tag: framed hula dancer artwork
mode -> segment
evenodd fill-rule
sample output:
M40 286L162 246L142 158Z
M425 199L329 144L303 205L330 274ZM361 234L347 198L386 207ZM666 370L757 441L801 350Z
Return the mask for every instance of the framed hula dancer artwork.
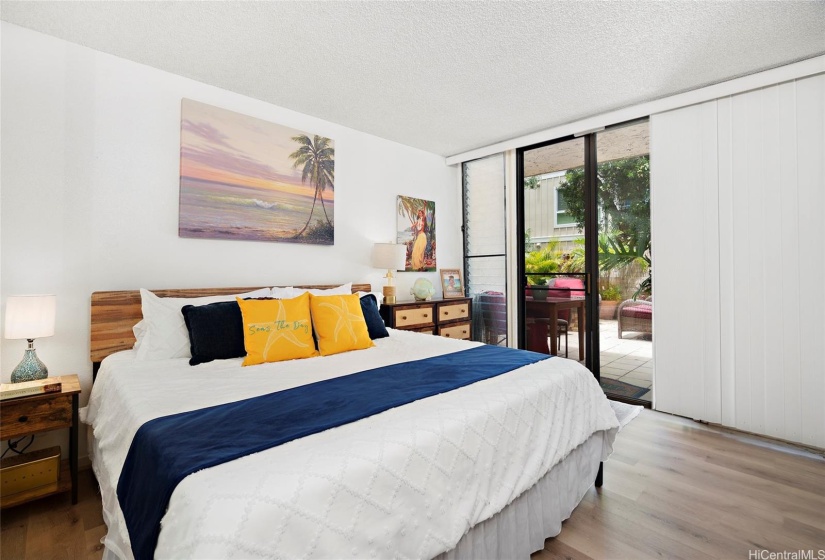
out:
M416 198L398 195L397 200L397 243L406 246L406 255L404 271L436 271L435 202Z
M443 292L443 297L446 299L464 297L464 288L460 269L441 269L440 273Z

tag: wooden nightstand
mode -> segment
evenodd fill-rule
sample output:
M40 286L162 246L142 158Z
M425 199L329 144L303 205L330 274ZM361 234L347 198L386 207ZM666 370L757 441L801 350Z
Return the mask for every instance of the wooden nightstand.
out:
M61 469L57 486L47 486L7 496L0 497L0 509L18 505L42 497L71 490L72 504L77 504L78 443L79 425L78 413L79 397L81 390L78 375L67 375L53 378L62 382L62 392L34 395L3 402L0 406L0 440L7 440L49 431L70 428L70 438L69 459L61 461Z
M465 339L472 339L472 298L453 298L426 301L422 302L401 302L393 304L383 304L380 309L380 313L387 326L392 328L440 335L448 338Z

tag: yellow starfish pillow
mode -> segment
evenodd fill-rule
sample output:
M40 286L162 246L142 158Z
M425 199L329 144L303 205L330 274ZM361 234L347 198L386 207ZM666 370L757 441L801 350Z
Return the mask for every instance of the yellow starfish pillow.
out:
M312 331L308 293L296 298L287 300L246 300L237 298L242 314L244 330L244 345L247 353L243 366L317 356Z
M365 349L375 345L370 338L358 294L348 295L310 296L310 304L313 325L317 339L320 352L323 356L354 350Z

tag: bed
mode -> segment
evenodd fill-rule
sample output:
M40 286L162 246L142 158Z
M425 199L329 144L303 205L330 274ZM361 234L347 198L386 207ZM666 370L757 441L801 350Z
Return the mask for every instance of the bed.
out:
M526 558L556 534L596 477L601 462L609 455L619 422L591 373L575 361L554 357L448 392L427 398L191 474L180 482L169 500L154 555L158 558L310 558ZM141 318L139 292L96 292L92 297L91 354L96 380L82 419L88 424L90 456L100 487L108 533L104 540L107 558L133 558L130 541L116 491L130 443L139 427L151 419L281 391L374 368L462 352L482 345L392 329L389 337L377 340L374 348L321 357L241 368L239 359L215 361L191 367L186 359L135 361L133 327ZM250 288L155 291L161 297L192 297L245 292ZM352 291L369 291L369 285L353 285Z

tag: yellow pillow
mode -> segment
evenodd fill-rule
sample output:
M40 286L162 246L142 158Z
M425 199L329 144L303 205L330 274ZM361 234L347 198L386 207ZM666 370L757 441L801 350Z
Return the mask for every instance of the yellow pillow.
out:
M243 362L243 366L318 356L312 333L308 293L296 298L287 300L246 300L237 298L242 314L244 330L244 344L247 354Z
M310 296L310 304L313 325L318 342L318 346L322 356L354 350L364 349L375 346L370 338L358 295L350 295Z

